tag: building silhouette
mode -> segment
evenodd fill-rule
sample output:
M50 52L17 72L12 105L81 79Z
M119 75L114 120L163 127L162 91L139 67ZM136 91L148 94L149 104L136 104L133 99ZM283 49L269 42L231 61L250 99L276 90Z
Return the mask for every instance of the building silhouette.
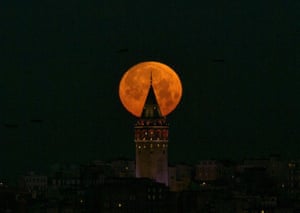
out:
M156 98L152 84L152 76L151 78L151 82L148 94L144 106L141 117L137 121L134 128L134 138L136 149L136 178L149 178L161 183L168 185L168 125L165 117L161 114L159 105Z

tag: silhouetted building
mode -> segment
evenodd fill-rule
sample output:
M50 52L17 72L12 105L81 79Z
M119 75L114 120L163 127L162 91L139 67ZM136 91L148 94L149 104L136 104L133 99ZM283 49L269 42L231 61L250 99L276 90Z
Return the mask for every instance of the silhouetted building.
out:
M113 176L116 177L135 177L135 163L133 160L123 159L118 159L111 161L111 163L110 164L113 172Z
M299 199L300 197L300 161L298 160L291 160L293 161L289 161L287 165L288 169L287 176L287 182L286 186L290 195L293 196L293 197L298 195Z
M60 189L79 188L78 187L80 184L80 171L79 166L75 165L55 165L54 171L53 172L49 178L50 182L49 185L52 187Z
M142 113L141 118L138 119L134 128L135 133L135 137L134 139L136 147L136 177L139 178L143 177L152 179L160 183L165 183L163 184L168 185L168 125L165 117L161 114L152 85L152 80L151 83L150 88Z
M214 181L222 177L223 170L222 172L223 167L221 163L219 161L213 160L202 160L204 161L200 161L196 166L195 179L201 181Z
M181 191L186 190L188 189L192 180L192 167L186 164L178 164L174 166L169 166L169 185L170 191L177 192Z
M20 181L20 187L26 191L30 193L33 199L36 199L37 197L44 196L47 191L48 187L48 177L44 175L40 175L33 173L35 172L31 172L26 175L22 176L19 181Z
M80 170L81 178L81 183L83 187L91 187L96 186L100 184L103 184L106 178L114 176L113 171L110 164L100 161L95 161L87 165L82 165Z
M173 205L177 205L177 213L183 213L187 212L192 213L203 213L201 212L210 213L231 213L236 212L234 208L234 201L232 198L231 193L222 189L213 189L204 187L197 190L187 191L183 191L178 194L177 202Z
M160 213L169 212L168 188L164 184L158 183L152 180L144 178L137 179L135 178L113 178L105 181L105 183L96 187L92 188L88 194L86 203L88 212L105 212L109 213L118 212L124 212L128 213L133 212L142 212L146 213L155 212Z

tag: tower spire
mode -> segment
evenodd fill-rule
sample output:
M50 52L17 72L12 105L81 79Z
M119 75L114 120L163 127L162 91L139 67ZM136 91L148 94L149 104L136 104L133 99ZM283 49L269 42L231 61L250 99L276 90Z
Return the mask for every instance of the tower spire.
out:
M160 108L158 103L156 97L153 87L152 82L152 70L150 73L150 85L148 94L146 100L144 104L144 109L143 107L142 116L140 117L147 118L161 118L162 116L161 111L160 113Z

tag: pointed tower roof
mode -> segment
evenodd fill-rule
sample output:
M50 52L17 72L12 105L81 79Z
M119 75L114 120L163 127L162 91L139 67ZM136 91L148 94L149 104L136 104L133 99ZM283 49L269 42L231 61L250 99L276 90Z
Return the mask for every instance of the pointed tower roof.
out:
M156 98L152 84L152 73L151 71L150 82L150 86L149 90L144 106L142 113L142 118L159 118L163 117L161 114L159 106Z

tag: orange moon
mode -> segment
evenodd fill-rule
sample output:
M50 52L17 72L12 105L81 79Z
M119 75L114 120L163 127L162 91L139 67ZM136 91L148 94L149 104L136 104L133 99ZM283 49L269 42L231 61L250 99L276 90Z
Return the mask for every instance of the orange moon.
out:
M168 66L164 64L157 62L151 61L149 62L142 62L135 65L125 72L120 82L119 87L119 96L122 103L125 108L131 113L135 116L140 117L149 91L151 80L151 74L152 76L152 84L155 95L161 112L163 116L167 115L175 109L179 102L181 98L182 94L182 87L180 79L174 70Z

